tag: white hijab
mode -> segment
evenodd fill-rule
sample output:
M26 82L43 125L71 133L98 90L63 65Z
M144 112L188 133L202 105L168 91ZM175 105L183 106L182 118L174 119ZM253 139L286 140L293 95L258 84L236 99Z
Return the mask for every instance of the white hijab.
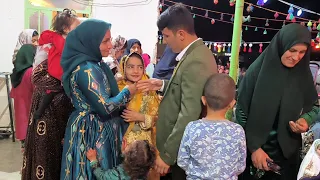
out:
M15 48L14 51L12 62L14 63L14 60L15 62L17 52L18 52L22 45L27 44L32 44L32 39L33 33L37 30L31 29L26 29L22 31L19 35L17 43Z
M34 69L45 60L49 59L48 58L48 54L51 47L51 44L45 44L41 46L38 46L37 49L36 54L34 60L33 69Z
M297 180L299 180L302 178L308 177L312 177L317 176L320 172L320 153L317 153L317 149L320 149L320 139L318 139L314 141L308 152L304 158L301 164L298 175Z

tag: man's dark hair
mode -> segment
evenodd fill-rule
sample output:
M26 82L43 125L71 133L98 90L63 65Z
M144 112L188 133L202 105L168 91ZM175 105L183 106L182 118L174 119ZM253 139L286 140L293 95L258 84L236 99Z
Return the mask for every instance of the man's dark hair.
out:
M156 156L156 152L155 148L146 141L147 140L141 141L142 140L133 142L135 144L131 144L131 146L129 150L125 153L125 159L123 163L123 166L126 173L130 176L131 180L147 179L148 174L150 170L154 165L155 160Z
M161 14L157 22L158 29L161 31L165 28L167 28L172 31L176 32L180 29L184 30L190 34L195 34L194 25L194 20L189 10L181 3L176 3L175 5L171 6Z
M75 14L75 11L65 8L62 12L58 12L58 13L54 18L52 22L52 26L51 27L53 30L61 35L66 35L65 29L70 27L74 21L77 17Z
M236 86L234 81L229 75L217 73L211 76L210 76L205 85L204 90L204 95L207 101L207 106L208 104L209 108L215 111L224 109L225 108L235 99Z

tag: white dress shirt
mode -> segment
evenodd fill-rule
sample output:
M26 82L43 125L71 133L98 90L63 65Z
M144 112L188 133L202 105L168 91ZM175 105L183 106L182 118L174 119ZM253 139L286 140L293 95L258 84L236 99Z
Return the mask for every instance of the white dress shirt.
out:
M202 38L199 38L197 39L191 43L180 52L176 57L176 61L180 61L186 52L192 44L201 39ZM162 92L163 92L165 83L164 84L164 79L163 82L162 86L159 91Z

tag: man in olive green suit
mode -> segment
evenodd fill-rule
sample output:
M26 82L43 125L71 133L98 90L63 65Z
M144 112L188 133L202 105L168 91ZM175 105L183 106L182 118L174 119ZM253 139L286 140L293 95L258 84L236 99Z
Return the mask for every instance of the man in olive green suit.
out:
M195 34L193 17L186 7L179 3L170 7L164 12L160 16L157 23L159 30L163 33L164 40L173 51L178 54L176 60L179 62L175 69L170 81L154 79L147 80L138 82L137 88L144 91L157 90L163 92L163 98L159 108L158 120L156 125L157 131L156 143L160 154L156 161L155 168L159 173L163 175L167 173L171 165L172 179L177 180L186 178L185 172L177 166L176 162L180 144L185 128L189 122L199 119L201 112L201 97L203 93L203 89L206 81L212 74L217 73L217 65L212 53L204 44L202 40Z

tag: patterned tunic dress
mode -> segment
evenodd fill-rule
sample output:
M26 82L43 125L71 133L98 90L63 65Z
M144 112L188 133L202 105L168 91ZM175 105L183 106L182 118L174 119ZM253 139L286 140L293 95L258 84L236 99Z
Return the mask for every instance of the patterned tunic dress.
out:
M63 155L60 180L94 180L95 178L91 169L89 161L86 156L86 151L90 148L96 149L98 153L98 160L101 168L105 170L110 169L119 165L120 161L122 137L128 125L120 117L121 110L128 101L130 93L128 89L125 89L117 95L112 97L108 80L108 78L98 63L88 61L79 65L73 72L70 79L70 86L72 90L71 96L72 102L75 108L70 117L68 122L64 140Z
M33 70L32 81L35 87L33 94L30 117L25 145L25 150L23 159L22 180L55 180L59 179L62 150L62 143L68 118L73 108L69 98L65 94L61 85L61 81L58 80L49 75L47 69L47 60L45 60ZM47 94L48 90L57 92L51 102L41 115L39 119L33 119L33 115L40 107L44 98Z

